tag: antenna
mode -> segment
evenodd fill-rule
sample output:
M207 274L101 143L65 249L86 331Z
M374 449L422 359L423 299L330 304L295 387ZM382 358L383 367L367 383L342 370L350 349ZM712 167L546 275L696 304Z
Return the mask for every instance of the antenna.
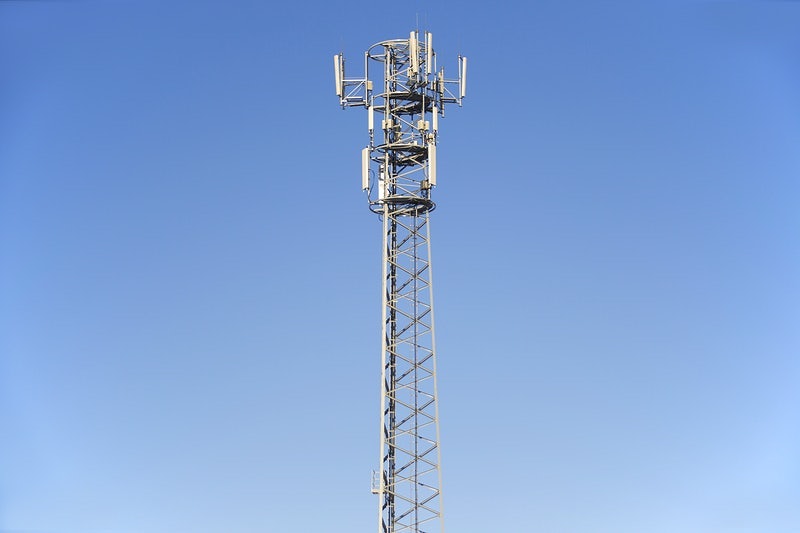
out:
M426 36L426 76L431 74L434 70L433 61L432 33L427 31Z
M466 58L458 56L458 79L446 79L443 69L436 71L436 59L431 32L425 32L423 44L419 39L419 30L414 30L405 38L380 41L366 50L364 78L345 78L342 55L335 56L337 93L342 107L364 106L368 114L369 145L361 151L362 188L366 191L370 210L379 215L383 225L381 392L380 468L372 478L371 491L379 497L378 532L383 533L415 533L443 531L436 362L430 251L430 214L435 208L431 193L437 185L437 148L439 120L447 103L461 104L465 94ZM379 63L378 89L374 93L368 70L371 63ZM382 113L379 130L375 130L375 113Z
M419 48L418 44L417 31L412 31L410 34L408 49L409 47L409 53L411 65L409 68L410 77L415 77L419 71Z
M335 80L336 90L336 94L341 97L343 92L344 63L343 56L341 55L335 55L334 58Z
M362 190L369 190L369 181L370 151L369 147L365 147L362 151Z
M430 186L436 186L436 145L432 143L428 145L428 181Z
M467 58L463 56L459 56L459 79L460 89L459 91L460 99L464 98L466 94L466 82L467 62ZM461 104L459 101L459 105Z

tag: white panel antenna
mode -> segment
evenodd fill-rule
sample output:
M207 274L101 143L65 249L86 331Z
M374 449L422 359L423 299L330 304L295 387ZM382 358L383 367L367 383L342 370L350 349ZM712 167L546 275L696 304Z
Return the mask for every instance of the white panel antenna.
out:
M429 75L434 72L433 57L432 34L431 32L426 32L426 75Z
M460 90L460 98L464 98L466 94L466 85L467 63L467 58L463 56L459 56L459 66L460 70L459 74Z
M409 53L411 65L409 70L411 74L414 78L419 71L419 52L417 34L416 30L410 33L409 44Z
M378 187L378 197L379 201L383 201L386 197L386 176L385 172L381 166L379 174Z
M428 182L430 186L436 186L436 169L437 165L436 156L436 145L433 143L428 143Z
M362 151L362 190L369 190L369 178L370 156L370 147L365 147Z
M343 56L337 54L334 57L335 81L336 87L336 92L337 96L342 97L343 91L343 79L344 77Z

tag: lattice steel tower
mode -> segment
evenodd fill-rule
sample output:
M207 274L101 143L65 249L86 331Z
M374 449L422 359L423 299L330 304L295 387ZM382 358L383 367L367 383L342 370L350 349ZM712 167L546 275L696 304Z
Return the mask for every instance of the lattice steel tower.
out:
M439 120L447 103L461 104L465 94L466 57L458 56L458 76L454 79L445 78L444 69L437 70L431 34L412 31L408 38L383 41L372 46L365 53L363 78L346 78L343 54L334 57L337 94L343 107L364 106L368 113L369 145L362 150L362 187L366 191L370 209L379 215L383 224L383 292L382 382L380 449L380 472L373 472L373 492L379 495L379 533L430 533L444 530L442 518L440 456L430 246L430 214L435 206L430 194L437 181L436 152ZM375 90L369 76L370 65L377 63L380 68ZM375 130L375 113L380 117L379 130Z

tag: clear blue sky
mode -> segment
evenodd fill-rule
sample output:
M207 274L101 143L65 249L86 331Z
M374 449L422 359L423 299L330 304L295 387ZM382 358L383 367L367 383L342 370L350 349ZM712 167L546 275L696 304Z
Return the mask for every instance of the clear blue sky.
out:
M404 37L416 25L433 31L440 63L453 67L459 51L470 58L469 93L463 109L451 108L440 126L438 207L433 220L446 523L456 533L798 533L800 525L800 2L525 2L495 8L484 2L413 2L382 12L380 3L217 1L2 1L0 5L0 531L35 533L349 533L375 530L376 503L368 485L378 457L380 225L360 193L359 152L367 141L364 112L338 109L330 57L343 50L355 70L366 47L385 38Z

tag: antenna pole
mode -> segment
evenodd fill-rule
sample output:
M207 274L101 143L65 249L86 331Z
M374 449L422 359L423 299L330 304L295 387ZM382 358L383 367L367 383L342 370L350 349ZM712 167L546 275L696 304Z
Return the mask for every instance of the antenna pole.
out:
M336 88L342 107L362 106L368 109L369 144L362 153L362 188L366 190L370 209L383 221L382 346L381 360L380 469L373 477L373 492L379 496L378 533L424 533L443 532L439 429L430 250L430 213L436 208L430 194L437 182L436 155L439 117L444 115L445 103L456 103L460 106L465 95L460 58L458 79L446 79L443 70L436 71L431 34L414 30L407 38L379 42L368 49L366 70L371 62L381 65L382 79L376 81L376 93L366 71L364 78L345 78L343 55L335 56Z

